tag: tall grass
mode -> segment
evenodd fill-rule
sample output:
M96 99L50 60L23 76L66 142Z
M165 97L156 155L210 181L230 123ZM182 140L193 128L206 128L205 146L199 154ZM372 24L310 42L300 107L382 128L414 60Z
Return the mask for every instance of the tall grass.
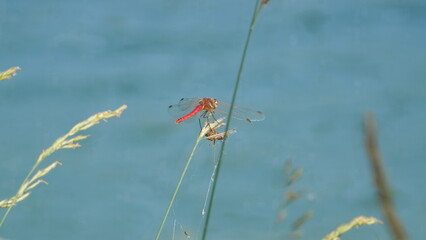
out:
M367 113L364 118L365 142L365 146L367 154L368 154L375 182L379 200L379 203L381 207L386 220L386 222L395 240L403 240L407 239L407 234L403 225L394 208L392 195L390 187L386 175L383 165L381 155L379 150L378 145L376 130L376 124L374 116L372 113Z
M2 227L8 215L13 207L19 202L20 202L29 196L32 190L41 183L47 183L41 179L44 176L56 167L62 164L58 161L55 161L47 167L39 170L35 173L41 163L49 156L58 150L63 149L75 148L80 147L79 141L88 138L88 135L75 135L82 131L86 130L97 124L102 120L106 121L106 119L113 117L119 117L128 106L124 105L113 111L106 111L98 113L77 124L67 133L63 136L59 138L48 148L42 151L35 163L23 181L16 194L11 198L0 201L0 208L7 208L7 209L0 222L0 227Z
M209 122L209 118L207 118L204 125L197 138L194 146L190 154L186 164L184 168L178 181L177 185L170 201L165 214L161 223L155 239L158 240L162 232L164 226L169 215L171 209L175 200L177 194L180 188L182 182L185 176L192 159L200 141L213 129L215 129L220 126L220 122L224 119L219 119L211 123ZM228 134L224 134L225 136Z
M20 67L13 67L3 72L0 72L0 81L3 80L9 79L10 78L16 75L16 71L19 70L21 70Z
M268 1L266 0L256 0L251 22L250 23L245 43L243 50L239 68L236 79L230 106L228 113L227 120L225 127L225 133L229 130L233 108L235 103L240 82L248 49L250 42L253 30L257 19L262 9ZM214 175L211 193L209 197L208 205L207 210L206 217L203 229L202 239L205 240L207 236L210 220L213 208L214 198L216 191L217 184L220 174L221 167L223 160L223 155L226 144L227 137L226 134L221 145L217 166L214 170L213 177Z
M355 218L349 222L341 225L331 232L325 237L321 240L339 240L341 235L345 233L353 228L356 228L362 225L370 225L379 223L383 223L381 221L373 217L368 217L360 216Z

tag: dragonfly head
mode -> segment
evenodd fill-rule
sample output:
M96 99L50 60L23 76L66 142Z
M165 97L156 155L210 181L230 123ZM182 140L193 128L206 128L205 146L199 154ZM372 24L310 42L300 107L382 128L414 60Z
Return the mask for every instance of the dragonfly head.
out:
M219 102L218 101L217 99L213 99L214 107L215 109L217 107Z

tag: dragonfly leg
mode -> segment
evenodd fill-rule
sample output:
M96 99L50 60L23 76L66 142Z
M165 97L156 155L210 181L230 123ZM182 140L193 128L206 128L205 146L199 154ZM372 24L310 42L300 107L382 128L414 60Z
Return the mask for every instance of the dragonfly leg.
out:
M215 118L214 114L210 114L215 121L215 122L219 123L219 121Z
M200 132L202 129L201 122L201 118L198 118L200 128Z

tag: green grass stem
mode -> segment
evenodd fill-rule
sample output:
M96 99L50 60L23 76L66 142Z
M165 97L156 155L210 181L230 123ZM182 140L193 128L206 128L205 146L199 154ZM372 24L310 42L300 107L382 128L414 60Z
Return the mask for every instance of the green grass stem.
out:
M168 207L164 216L162 222L156 235L156 236L155 240L158 240L162 232L164 226L166 222L171 209L175 200L177 194L180 188L182 182L185 176L199 143L205 136L212 127L216 127L208 122L209 118L208 117L203 128L200 132L197 138L194 146L191 152L184 168L178 181L177 185L170 201ZM218 122L213 124L218 124Z
M254 28L257 18L260 12L263 7L268 1L264 1L256 0L255 7L244 47L240 64L235 84L229 111L228 113L225 132L229 130L233 108L235 102L240 81L243 70L244 65L249 44L251 39L252 32ZM218 162L214 174L212 189L211 193L209 197L209 202L204 225L203 230L202 240L205 240L207 235L210 218L213 207L213 201L215 194L217 184L217 180L218 180L222 162L224 150L227 138L227 135L225 135L221 147L219 154Z

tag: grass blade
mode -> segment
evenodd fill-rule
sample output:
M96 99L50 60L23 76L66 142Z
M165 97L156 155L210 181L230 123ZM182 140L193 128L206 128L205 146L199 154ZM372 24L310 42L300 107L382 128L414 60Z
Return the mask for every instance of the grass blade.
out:
M236 98L239 85L245 61L248 48L251 38L252 32L254 28L255 23L260 12L263 7L268 1L263 0L261 3L260 0L256 0L253 16L251 21L246 40L244 47L240 64L235 84L229 111L228 113L225 132L228 132L230 125L231 117ZM214 174L213 172L214 177L213 182L211 193L209 200L208 209L206 214L206 218L203 229L202 240L205 240L207 235L210 218L213 207L213 201L215 194L218 179L221 167L225 145L226 145L227 135L225 135L220 149L218 162Z

